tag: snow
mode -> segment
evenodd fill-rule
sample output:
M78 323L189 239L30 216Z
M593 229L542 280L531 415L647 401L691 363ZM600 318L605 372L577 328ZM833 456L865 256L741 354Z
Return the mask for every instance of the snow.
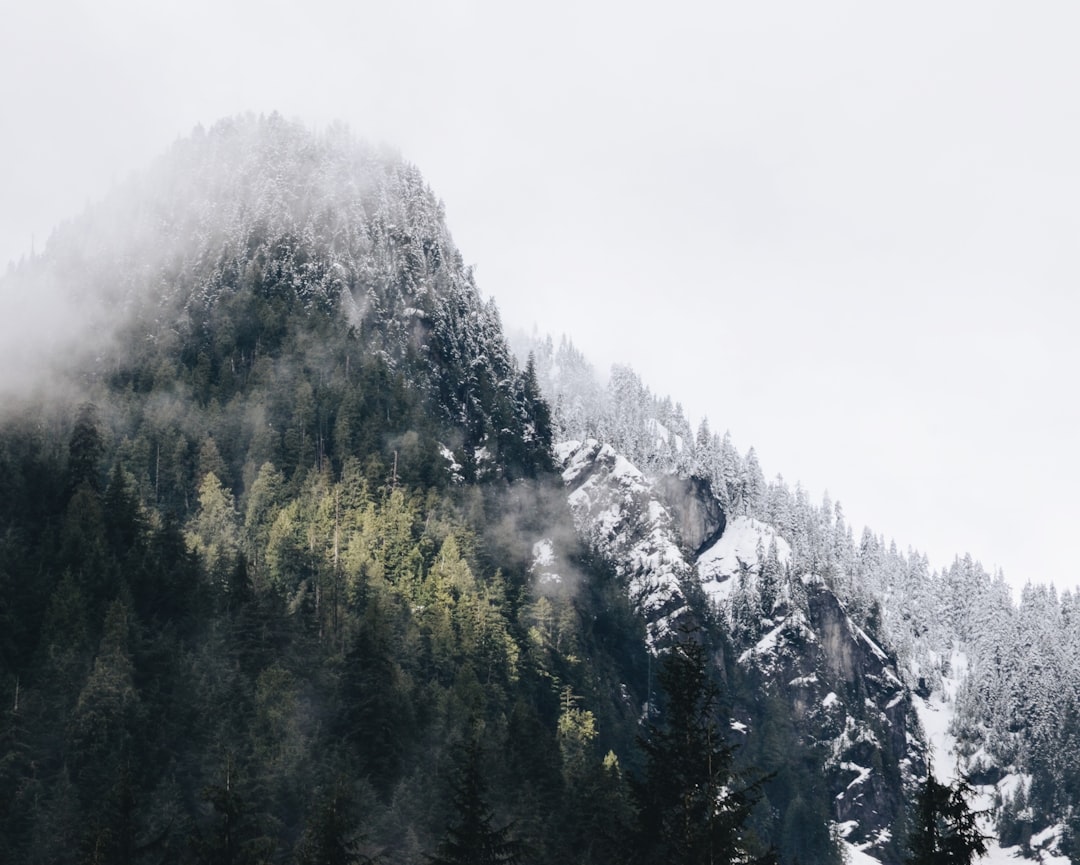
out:
M957 645L953 645L949 665L950 675L941 677L941 687L935 689L928 700L913 694L912 700L927 739L934 770L935 777L944 784L951 784L957 777L956 738L949 732L955 713L955 697L968 671L968 657Z
M789 686L795 687L807 686L819 683L816 673L813 673L807 676L798 677L789 681Z
M996 842L991 842L988 846L988 850L986 856L978 860L979 865L1017 865L1021 863L1033 861L1022 857L1020 851L1020 847L1001 848ZM1043 865L1070 865L1070 860L1066 857L1053 854L1040 849L1038 861Z
M997 788L1001 794L1003 799L1013 799L1021 786L1029 787L1031 782L1031 776L1017 773L1010 773L998 781Z
M927 700L913 694L912 701L925 734L936 778L944 784L951 784L957 777L955 752L956 740L949 730L954 714L954 708L951 701L947 702L941 693L935 690Z
M869 778L872 773L872 769L850 762L840 762L840 768L844 770L856 773L856 777L848 783L846 789L850 790L853 787L863 783ZM840 793L838 797L842 797L844 793Z
M439 444L441 456L449 463L448 468L451 478L454 482L460 482L464 479L461 473L462 465L456 461L455 455L447 446Z
M881 865L880 861L862 850L862 849L843 839L841 842L844 860L851 865ZM840 830L843 832L843 825Z
M554 551L551 539L544 538L533 545L533 554L534 558L533 567L543 566L547 566L554 563Z
M666 426L654 418L649 418L645 424L646 429L654 438L655 450L662 452L665 445L672 443L675 451L681 453L684 448L684 442L681 436L677 434L672 434Z
M969 672L969 658L958 644L953 644L947 668L950 674L941 676L941 682L927 700L912 694L912 700L927 738L935 776L940 783L949 784L956 779L959 771L955 737L949 732L955 715L955 698ZM979 819L980 830L990 838L987 855L978 861L987 865L1015 865L1019 862L1031 861L1022 856L1020 847L1001 848L996 840L992 815ZM993 808L995 794L999 793L1004 797L1014 795L1019 786L1030 779L1022 775L1010 774L1002 778L997 785L976 787L976 795L970 805L975 810L988 810ZM1059 839L1062 827L1052 826L1033 836L1030 842L1041 865L1069 865L1069 858L1050 852ZM939 659L931 657L932 664Z
M591 439L574 447L568 441L555 447L562 460L564 481L569 488L568 501L578 531L594 548L613 562L620 577L626 579L631 601L647 621L647 643L654 648L658 640L672 630L686 608L680 581L690 576L691 568L678 547L674 520L650 482L640 470L610 446Z
M831 707L839 704L839 699L835 692L830 692L822 699L822 706L825 708L831 708Z
M569 459L572 454L580 449L582 442L575 440L568 440L554 445L553 449L556 459L559 464L565 464ZM565 472L564 474L564 480L566 480Z
M738 575L744 567L754 574L760 573L760 554L766 553L772 543L776 544L777 558L781 564L788 563L791 555L790 545L770 526L750 517L739 516L728 522L721 537L698 557L697 562L699 577L706 593L715 603L730 596L735 584L732 578Z
M552 584L557 585L562 583L562 577L557 571L557 557L553 541L549 538L543 538L534 543L532 547L533 560L529 569L529 573L535 576L539 584Z
M786 620L779 625L775 627L763 636L756 645L742 653L737 661L741 664L745 664L755 656L771 654L775 650L780 635L786 625Z

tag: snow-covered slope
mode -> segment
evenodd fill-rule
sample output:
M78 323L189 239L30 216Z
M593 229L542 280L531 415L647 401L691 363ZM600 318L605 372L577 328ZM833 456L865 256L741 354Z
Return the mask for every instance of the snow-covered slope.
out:
M568 499L577 529L588 545L612 562L619 577L625 580L633 603L645 621L650 647L654 649L675 632L678 624L688 613L683 584L692 575L692 569L678 546L673 517L650 481L634 466L611 447L594 440L583 442L566 442L557 446L556 452L563 465L563 478L568 490Z
M944 671L937 687L926 697L915 695L913 701L924 732L935 777L944 784L952 783L960 775L966 775L972 761L959 754L954 728L956 713L956 698L970 670L968 654L955 642L945 664L940 665ZM1045 865L1069 865L1070 860L1056 851L1065 827L1059 825L1050 827L1032 836L1026 852L1021 845L1001 847L997 840L995 826L996 806L1004 797L1013 795L1019 785L1030 784L1030 779L1013 772L1003 773L994 783L973 785L976 795L970 805L973 810L984 812L980 820L981 829L989 838L987 856L981 861L990 865L1010 865L1034 859Z
M741 514L727 519L700 481L679 482L668 476L650 478L609 445L591 440L566 442L556 447L575 527L586 544L611 562L646 624L650 647L658 652L682 621L720 621L729 625L723 639L733 644L742 679L761 689L735 708L737 728L751 734L762 722L762 706L785 707L809 749L826 749L824 771L836 818L848 842L867 852L887 848L913 778L923 770L922 750L908 692L891 657L850 616L832 590L814 574L792 575L792 546L771 526ZM536 571L543 571L544 551L538 547ZM693 612L693 598L713 609ZM692 548L702 538L709 538L696 557ZM694 519L707 521L705 526L692 525Z
M741 574L746 573L759 577L762 565L771 546L779 563L785 566L791 559L791 546L770 526L747 516L738 516L728 522L720 538L697 557L697 566L701 584L707 595L715 601L729 598Z

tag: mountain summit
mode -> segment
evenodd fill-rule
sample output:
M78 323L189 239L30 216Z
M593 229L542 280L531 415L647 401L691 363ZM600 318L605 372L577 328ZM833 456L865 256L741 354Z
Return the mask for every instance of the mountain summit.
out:
M25 381L0 411L0 852L13 862L603 862L688 861L841 863L846 850L894 864L905 857L912 802L925 783L939 737L961 732L937 722L963 700L967 681L992 691L991 650L971 631L976 611L991 609L994 584L971 563L940 579L958 608L935 618L923 599L940 580L871 535L856 547L839 507L765 481L756 460L704 428L693 435L677 406L656 398L624 367L603 388L571 346L539 342L515 359L492 302L483 300L446 227L442 208L415 168L335 127L317 134L276 116L232 118L178 142L159 161L55 233L46 249L0 282L5 299L39 297L50 350L18 368ZM1002 825L1046 852L1069 850L1072 813L1059 807L1073 776L1039 787L1020 747L1007 751L1009 727L988 751L968 755L981 792L1005 790ZM1051 803L1034 819L1027 796Z

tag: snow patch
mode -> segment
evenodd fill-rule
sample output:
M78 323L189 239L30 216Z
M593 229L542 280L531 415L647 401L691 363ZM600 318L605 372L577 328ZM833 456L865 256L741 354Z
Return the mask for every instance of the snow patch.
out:
M845 840L841 840L844 861L850 865L881 865L881 861L868 854L859 846L857 846ZM841 824L841 833L843 833L843 827L849 824ZM855 821L849 821L850 824Z
M846 789L850 790L853 787L862 784L869 778L872 773L871 769L859 765L852 762L840 762L840 768L846 771L855 772L856 776L853 780L848 783Z
M707 595L715 602L725 599L732 593L735 583L733 579L745 570L756 575L760 573L763 556L768 552L771 544L775 543L778 562L783 565L791 559L791 547L772 527L750 517L739 516L728 522L721 537L698 557L697 563L699 578Z
M528 571L535 576L539 584L561 584L562 578L556 569L556 555L552 539L544 538L533 544L532 550L533 560Z
M439 446L441 456L448 462L448 471L454 483L459 483L463 481L463 477L461 473L462 465L456 461L455 455L449 448L441 444Z

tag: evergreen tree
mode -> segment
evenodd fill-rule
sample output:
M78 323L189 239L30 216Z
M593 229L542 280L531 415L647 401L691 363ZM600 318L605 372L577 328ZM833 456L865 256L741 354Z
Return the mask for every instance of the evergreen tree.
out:
M942 784L934 778L932 767L928 767L927 779L918 797L913 824L909 832L907 842L909 854L905 861L909 865L967 865L987 852L987 838L979 831L976 820L979 814L970 810L967 801L973 790L965 778L960 778L951 785Z
M83 483L88 484L95 492L100 490L99 466L104 453L104 444L96 405L88 402L80 406L69 442L68 476L69 480L69 488L73 490Z
M664 725L649 724L647 737L639 741L647 759L645 776L634 785L640 812L638 855L641 862L677 862L686 865L714 865L747 861L751 844L743 827L758 798L760 783L742 785L733 775L734 748L723 740L716 718L718 689L708 675L706 649L692 636L670 649L664 660L658 679L667 696Z
M483 756L479 742L474 741L465 748L464 759L459 778L453 789L452 799L457 818L448 828L434 855L429 857L430 865L496 865L500 863L511 865L525 861L525 853L523 845L511 837L510 826L494 827L495 817L486 800L487 789L481 770Z
M348 786L340 777L315 803L305 833L298 846L297 865L372 865L376 860L361 851L363 838L356 827L355 803Z

